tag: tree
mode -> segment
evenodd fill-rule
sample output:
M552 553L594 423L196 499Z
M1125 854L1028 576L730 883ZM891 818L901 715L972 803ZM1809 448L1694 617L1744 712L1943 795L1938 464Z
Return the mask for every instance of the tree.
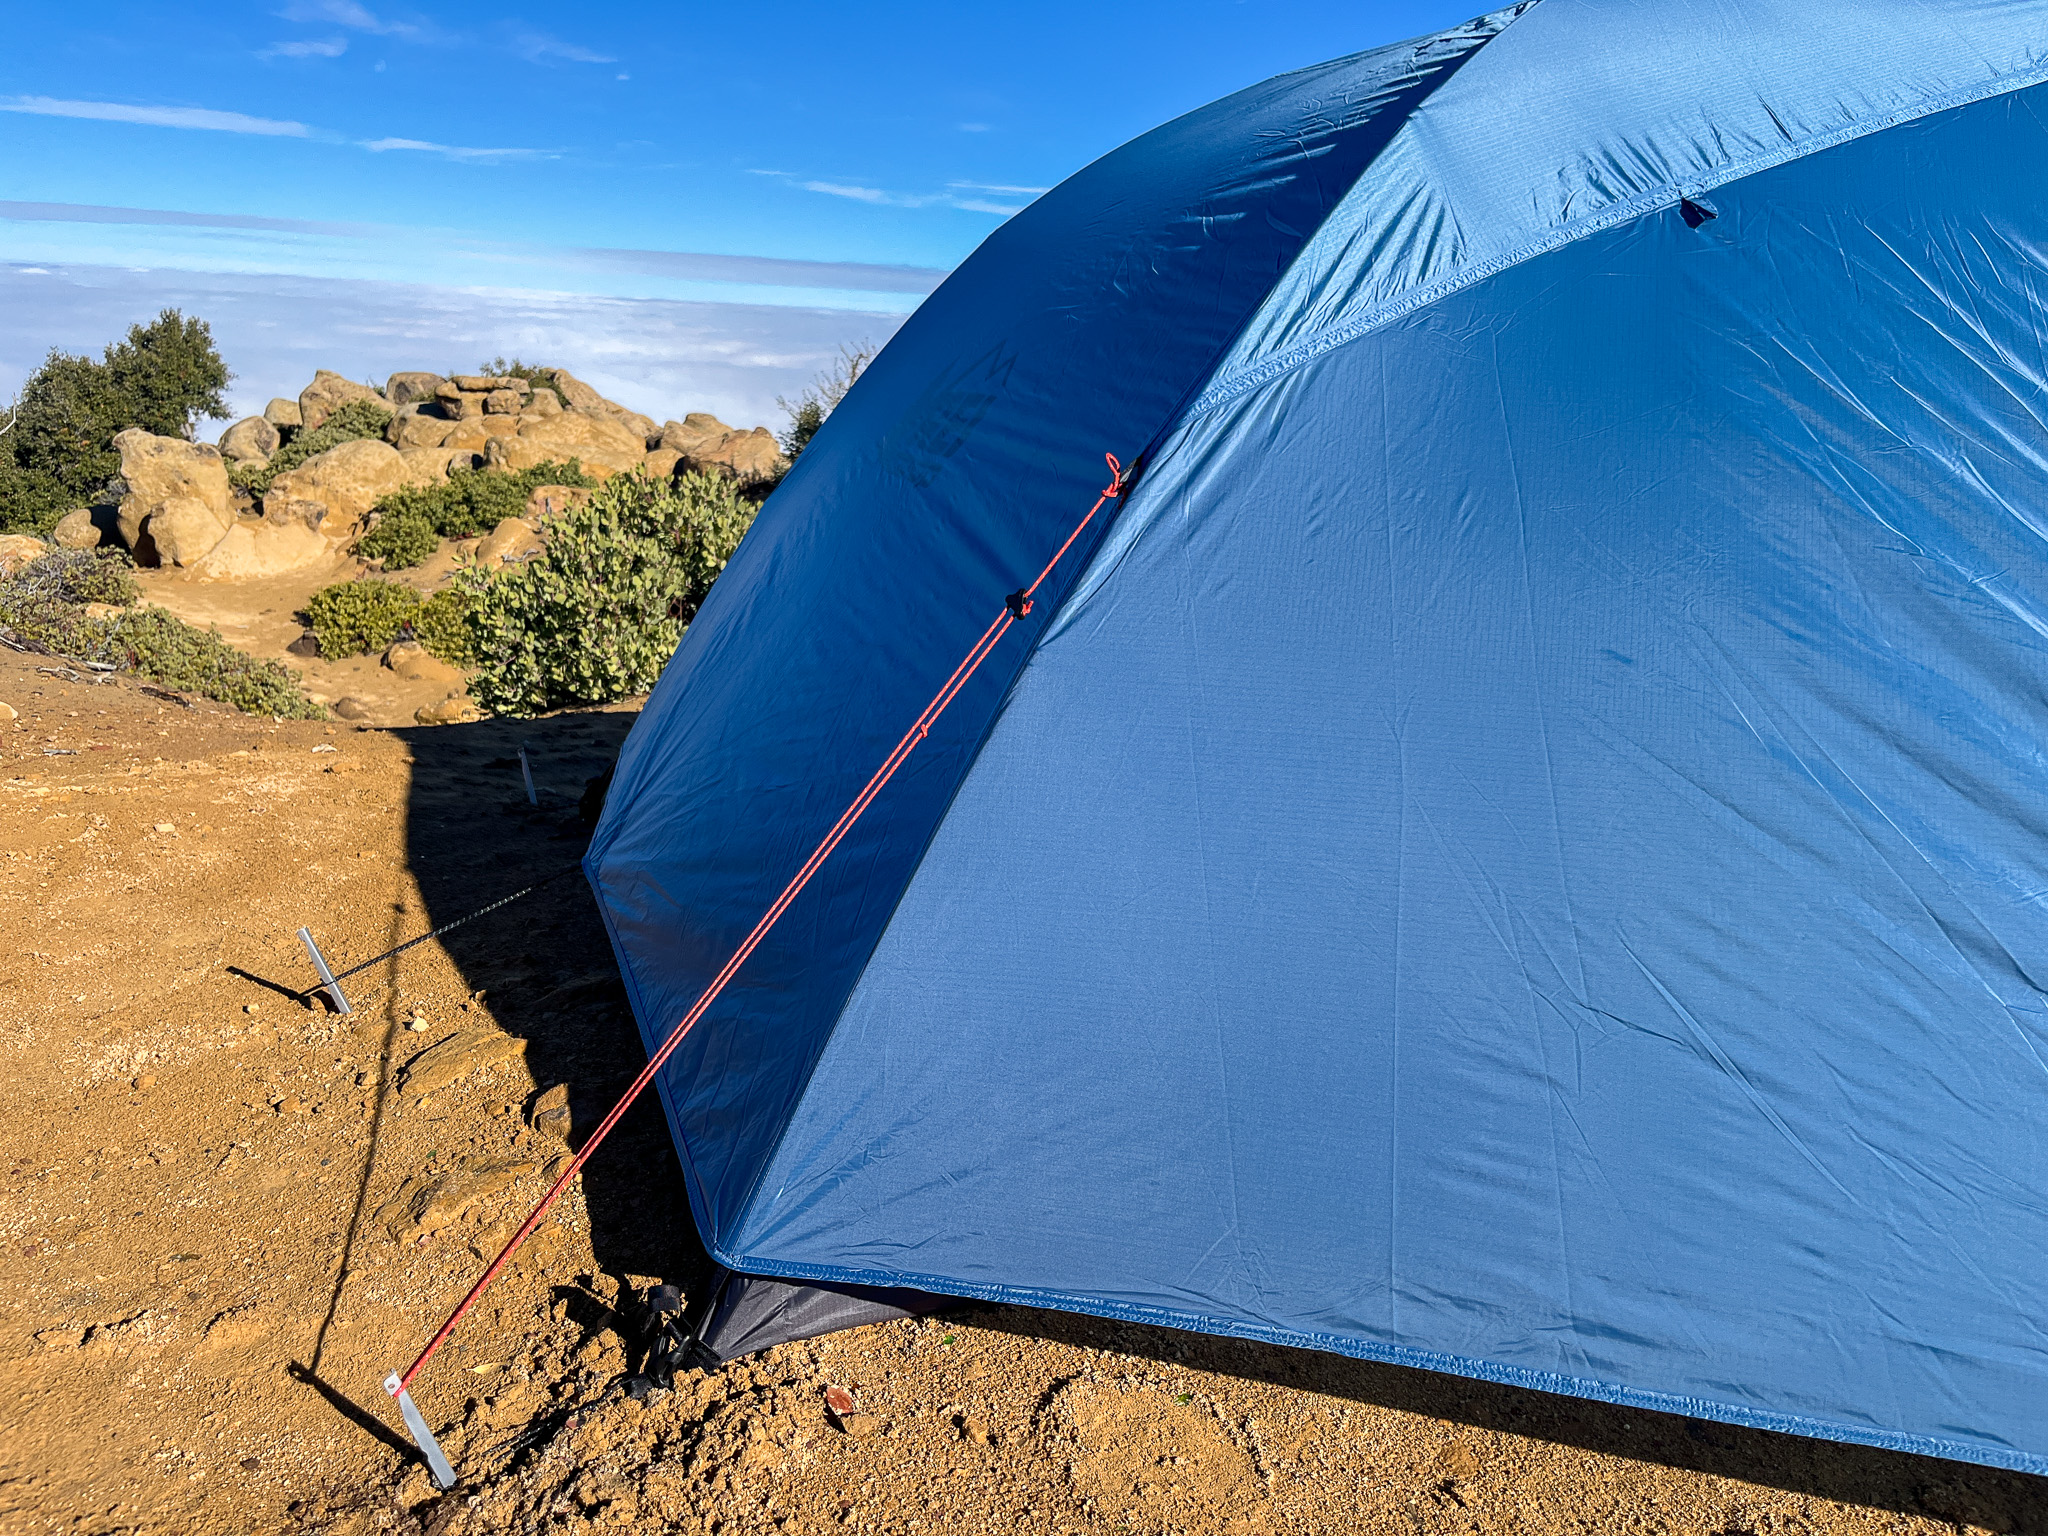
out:
M870 340L851 347L842 345L839 359L829 368L820 372L793 400L778 395L777 403L789 417L791 423L778 438L784 454L792 462L797 459L832 411L843 399L879 350Z
M66 509L88 502L119 471L119 456L111 441L118 431L135 426L159 435L190 437L198 417L226 418L225 388L232 376L218 353L205 322L167 309L150 326L132 325L125 340L107 347L99 360L52 350L0 423L0 529L45 532Z

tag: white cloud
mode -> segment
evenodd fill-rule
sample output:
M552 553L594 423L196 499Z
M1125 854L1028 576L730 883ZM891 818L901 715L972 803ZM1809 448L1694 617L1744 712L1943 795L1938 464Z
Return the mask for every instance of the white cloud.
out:
M383 20L355 0L291 0L280 14L286 20L305 22L323 21L378 35L417 38L425 38L426 30L415 23Z
M260 118L235 112L199 108L146 106L31 96L0 99L0 111L48 116L255 135L304 138L313 136L313 130L298 122Z
M520 28L511 35L510 45L513 52L529 62L537 63L555 59L584 63L611 64L618 62L616 58L562 40L529 28Z
M280 57L293 58L304 58L313 57L332 58L339 57L345 53L348 45L345 38L280 42L260 51L257 57L264 58Z
M947 183L949 188L955 190L967 190L1030 197L1041 195L1049 191L1050 187L983 183L971 181L955 181Z
M528 148L486 148L454 146L406 138L386 138L361 143L361 147L374 153L401 151L432 153L456 160L468 161L545 158L550 157L550 152Z
M949 205L963 210L988 213L1008 217L1022 211L1022 205L1009 205L999 204L980 199L959 199Z

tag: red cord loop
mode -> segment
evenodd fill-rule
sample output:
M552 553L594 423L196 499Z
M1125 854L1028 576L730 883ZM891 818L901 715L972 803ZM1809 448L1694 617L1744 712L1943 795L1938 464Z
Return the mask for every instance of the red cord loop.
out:
M1103 498L1113 498L1119 496L1125 483L1123 467L1115 454L1106 452L1105 457L1111 473L1111 483L1100 493Z

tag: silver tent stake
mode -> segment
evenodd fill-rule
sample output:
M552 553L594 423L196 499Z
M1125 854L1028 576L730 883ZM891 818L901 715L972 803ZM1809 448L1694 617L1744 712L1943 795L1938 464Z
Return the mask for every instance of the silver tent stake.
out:
M302 926L298 931L298 936L304 945L325 989L340 1015L351 1015L353 1010L307 927Z
M385 1390L396 1399L405 1423L425 1457L430 1471L438 1487L445 1491L455 1487L456 1477L424 1418L412 1400L398 1373L393 1371L383 1384Z

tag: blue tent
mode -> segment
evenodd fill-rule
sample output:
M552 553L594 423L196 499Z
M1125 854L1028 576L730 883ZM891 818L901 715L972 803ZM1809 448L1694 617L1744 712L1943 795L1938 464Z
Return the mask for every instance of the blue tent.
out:
M1447 32L1278 77L1159 128L1082 171L1003 226L904 326L765 507L631 733L588 863L646 1038L661 1041L1013 589L1035 574L1100 489L1105 449L1142 468L659 1078L701 1233L735 1271L1012 1301L1292 1344L1775 1429L2048 1473L2048 198L2048 4L2041 0L1532 0Z

